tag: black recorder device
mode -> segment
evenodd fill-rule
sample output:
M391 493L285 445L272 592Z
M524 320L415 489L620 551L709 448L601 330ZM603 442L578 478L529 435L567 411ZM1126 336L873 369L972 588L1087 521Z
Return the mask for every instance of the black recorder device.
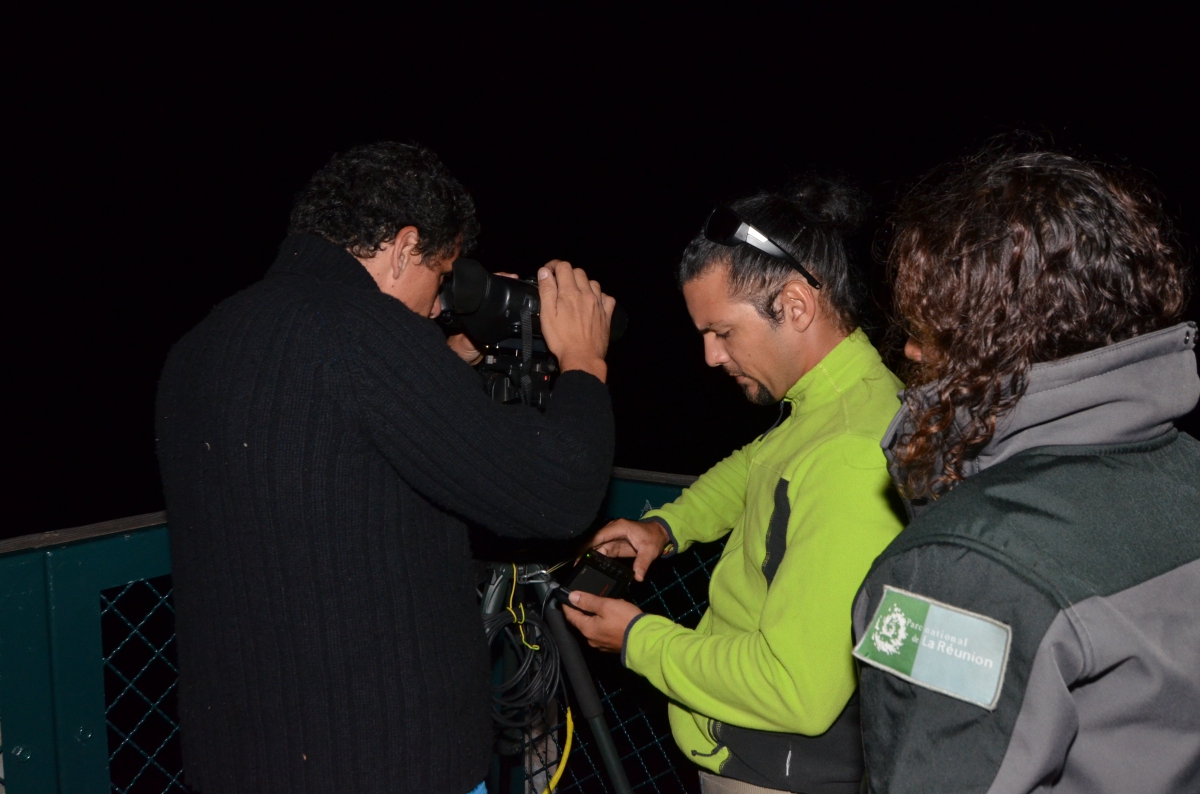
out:
M633 573L630 567L593 550L588 550L579 561L569 575L567 585L555 588L552 592L553 596L563 604L570 604L569 597L570 593L577 590L606 598L624 598L633 579Z

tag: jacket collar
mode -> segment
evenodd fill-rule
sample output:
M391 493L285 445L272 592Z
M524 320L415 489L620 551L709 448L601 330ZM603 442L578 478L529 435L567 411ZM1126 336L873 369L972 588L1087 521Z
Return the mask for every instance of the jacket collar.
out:
M1170 431L1174 420L1193 409L1200 398L1200 377L1197 373L1195 351L1197 324L1186 322L1160 331L1059 360L1031 366L1026 392L1012 410L999 419L993 438L977 456L966 461L965 475L971 476L1028 449L1047 446L1078 446L1124 444L1150 440ZM902 407L881 442L893 476L899 483L904 476L895 463L894 446L914 429L911 414L902 392ZM921 402L931 399L937 384L924 386L914 395Z
M802 415L837 398L861 379L870 368L882 360L862 329L856 329L835 346L815 367L800 378L786 393L784 401L791 403L793 414Z
M265 276L269 278L282 274L303 275L323 281L378 291L378 286L362 264L345 249L317 235L305 234L295 234L287 237L281 245L278 256Z

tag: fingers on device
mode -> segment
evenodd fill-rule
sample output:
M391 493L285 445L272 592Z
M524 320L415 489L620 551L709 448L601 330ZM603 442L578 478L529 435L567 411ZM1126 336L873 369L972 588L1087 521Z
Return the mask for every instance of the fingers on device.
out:
M579 561L573 570L565 587L556 588L553 593L554 597L565 604L569 604L569 594L576 590L607 598L620 598L625 595L633 578L633 572L628 566L614 560L594 550L588 550Z

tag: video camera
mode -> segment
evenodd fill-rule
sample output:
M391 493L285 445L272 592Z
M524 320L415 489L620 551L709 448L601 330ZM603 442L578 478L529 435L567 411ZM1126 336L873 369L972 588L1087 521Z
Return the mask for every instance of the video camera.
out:
M478 366L487 394L500 403L521 403L545 410L552 385L559 372L557 359L546 347L540 326L540 299L536 281L504 277L489 273L475 260L460 258L454 262L452 272L440 291L441 313L438 320L449 333L465 333L483 354L483 360ZM627 328L628 318L619 305L613 312L610 330L610 342L619 338Z

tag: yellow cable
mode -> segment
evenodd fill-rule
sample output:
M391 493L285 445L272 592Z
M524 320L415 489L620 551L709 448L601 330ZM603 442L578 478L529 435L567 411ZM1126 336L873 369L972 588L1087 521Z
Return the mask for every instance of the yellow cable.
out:
M519 630L522 642L527 648L536 651L540 650L540 645L531 645L527 640L523 628L525 617L524 605L520 603L521 611L521 616L519 620L512 605L517 583L517 568L516 563L512 564L513 570L513 576L507 608Z
M551 794L555 789L564 773L571 749L573 737L573 721L571 709L567 706L566 713L566 737L561 758L554 774L548 784L547 788L543 790L542 794Z
M565 770L569 756L573 739L573 717L569 705L566 710L566 737L562 755L555 772L542 794L549 794L555 790ZM519 629L523 644L532 650L540 650L540 645L531 645L527 642L523 628L525 618L524 603L520 604L521 610L521 616L519 620L513 606L513 600L517 583L517 565L513 563L513 578L507 608Z

